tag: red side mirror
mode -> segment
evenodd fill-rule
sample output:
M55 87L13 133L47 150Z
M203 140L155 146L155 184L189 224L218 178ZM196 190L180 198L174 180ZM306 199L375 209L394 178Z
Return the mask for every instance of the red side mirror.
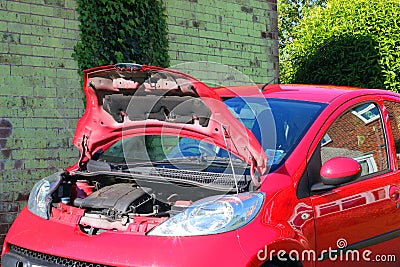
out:
M335 157L325 162L321 168L320 174L322 182L327 185L338 185L352 181L360 177L361 173L361 165L355 160L351 158L343 157Z

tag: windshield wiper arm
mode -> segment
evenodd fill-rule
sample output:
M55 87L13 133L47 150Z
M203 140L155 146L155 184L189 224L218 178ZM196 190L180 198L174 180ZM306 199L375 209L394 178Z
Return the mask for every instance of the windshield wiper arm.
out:
M100 171L123 171L139 167L155 167L158 165L190 164L201 165L227 166L232 164L236 167L248 168L250 166L248 164L239 159L222 157L210 156L202 155L200 156L190 156L179 158L170 158L156 161L144 160L136 162L120 163L116 163L104 161L100 161L90 160L87 165L87 169L89 172Z
M228 165L232 160L232 163L236 166L241 166L246 167L246 168L250 166L245 162L244 163L241 159L233 158L230 159L225 157L208 156L204 156L203 154L202 159L203 161L209 163L207 164L216 165Z
M194 156L196 157L173 158L166 159L155 161L145 161L141 162L131 163L116 164L117 169L124 170L132 168L148 166L153 166L161 164L174 164L185 163L198 164L203 162L201 158L202 157L198 157Z

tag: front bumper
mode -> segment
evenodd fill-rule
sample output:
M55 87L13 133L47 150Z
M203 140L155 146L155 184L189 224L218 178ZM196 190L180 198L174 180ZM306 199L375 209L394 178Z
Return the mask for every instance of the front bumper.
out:
M2 266L29 267L46 266L63 267L67 266L74 267L91 267L89 266L98 267L109 267L106 265L94 264L92 263L64 258L37 252L19 247L14 245L10 245L9 252L3 255L2 260Z
M24 209L17 218L11 228L6 238L2 259L2 267L15 266L123 266L252 266L252 259L261 245L256 240L262 240L265 234L271 237L275 234L268 231L259 232L257 227L245 227L255 231L241 233L234 231L216 235L185 237L160 237L140 235L124 232L107 232L93 236L82 233L77 225L65 224L50 220L45 220ZM252 224L259 225L258 222L253 221Z

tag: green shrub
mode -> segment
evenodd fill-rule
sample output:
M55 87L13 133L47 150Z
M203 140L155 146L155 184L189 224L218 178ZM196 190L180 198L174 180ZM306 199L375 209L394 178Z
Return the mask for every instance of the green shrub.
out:
M120 62L131 62L141 64L154 65L165 67L169 66L167 31L165 8L162 0L115 0L111 1L105 0L77 0L81 34L80 40L75 47L74 57L78 62L79 70L81 71L88 68L102 65L113 64Z
M287 45L281 58L281 82L286 83L305 83L347 85L374 88L381 88L400 92L400 0L330 0L325 8L316 8L310 11L309 16L303 19L299 25L294 28L293 34L294 38L293 42Z

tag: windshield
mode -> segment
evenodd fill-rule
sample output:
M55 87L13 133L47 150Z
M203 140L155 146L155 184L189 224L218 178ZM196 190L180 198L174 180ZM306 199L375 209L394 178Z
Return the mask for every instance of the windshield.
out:
M158 167L163 167L185 169L190 169L200 171L232 172L228 167L231 161L235 168L247 173L248 164L233 154L229 155L226 150L216 145L208 138L201 140L191 138L165 135L144 135L140 136L135 136L121 139L110 147L100 156L98 160L104 162L126 165L130 168L132 167L152 165Z
M120 140L114 144L100 156L100 160L115 163L130 163L140 161L159 161L173 159L192 157L200 157L227 158L228 154L227 151L211 143L211 140L203 141L191 138L165 135L143 135L141 136L134 136Z
M298 144L304 135L316 118L326 106L327 104L295 100L279 99L268 99L256 97L236 97L227 99L224 101L231 113L245 125L255 136L262 146L268 157L268 164L273 170L280 166Z
M249 97L245 98L235 97L224 101L230 111L238 119L253 133L264 149L268 157L267 165L273 170L280 166L298 144L305 133L315 119L326 105L325 104L301 101ZM189 168L194 165L201 166L201 170L209 169L214 164L224 165L224 169L230 164L228 151L214 144L211 138L199 140L193 138L165 135L140 135L121 139L111 146L100 156L99 160L117 164L150 163L164 164L170 161L176 163L178 159L184 165L179 167ZM232 161L235 166L247 169L247 164L235 156L231 155Z

